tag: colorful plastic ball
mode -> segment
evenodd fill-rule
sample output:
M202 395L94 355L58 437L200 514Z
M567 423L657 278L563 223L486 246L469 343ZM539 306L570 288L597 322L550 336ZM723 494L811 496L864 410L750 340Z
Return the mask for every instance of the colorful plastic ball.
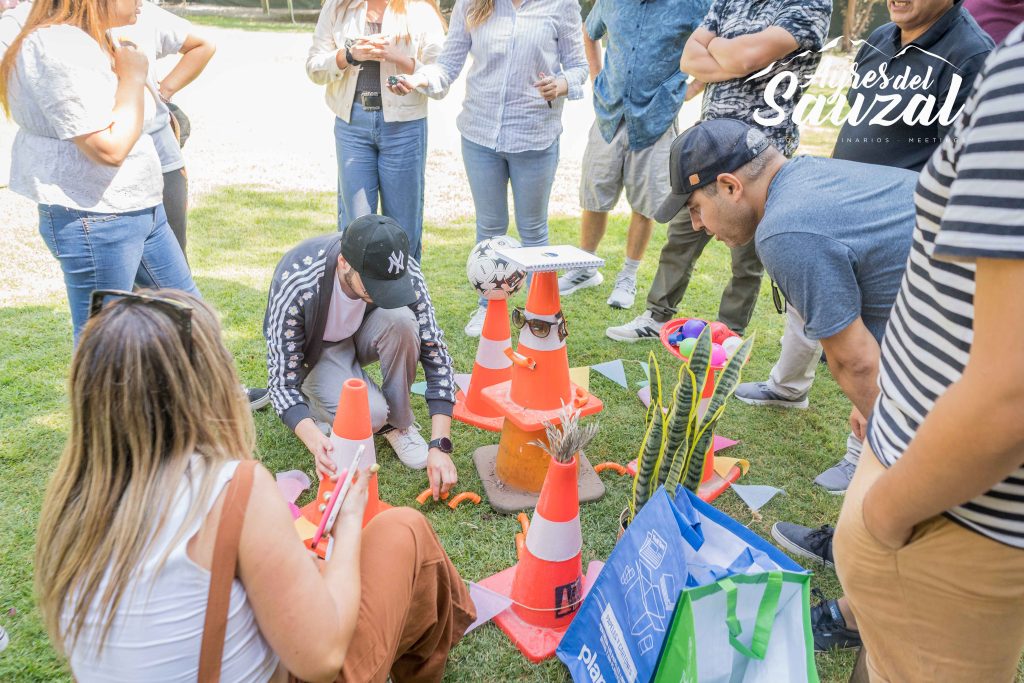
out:
M733 334L731 330L722 322L714 321L709 326L711 330L712 342L718 344L722 344L729 336Z
M704 321L696 319L691 319L682 325L683 336L686 338L696 339L708 324Z
M684 339L681 329L677 329L670 334L668 338L668 342L673 345L677 345L681 341Z
M696 339L689 338L685 338L678 343L678 350L681 355L687 358L689 358L693 352L696 344Z
M724 365L727 360L728 355L724 348L719 344L712 344L711 363L713 367L718 367Z
M733 336L727 338L721 345L727 355L731 355L742 345L743 341L739 336Z

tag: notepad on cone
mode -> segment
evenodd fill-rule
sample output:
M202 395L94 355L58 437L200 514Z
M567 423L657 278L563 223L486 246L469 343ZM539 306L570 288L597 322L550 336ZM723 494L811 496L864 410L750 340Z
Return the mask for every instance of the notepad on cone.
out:
M545 246L496 249L497 253L519 265L526 272L541 272L572 269L577 268L596 268L605 265L605 260L577 247L569 245L560 245L556 246Z

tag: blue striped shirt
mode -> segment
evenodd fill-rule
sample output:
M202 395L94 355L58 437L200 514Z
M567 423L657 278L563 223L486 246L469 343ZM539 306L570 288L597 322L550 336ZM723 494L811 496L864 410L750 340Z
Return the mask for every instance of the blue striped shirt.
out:
M506 153L545 149L553 144L561 134L563 100L559 97L550 108L534 85L540 72L567 78L569 99L581 99L588 74L588 66L583 48L581 15L578 0L524 0L517 11L510 0L495 0L493 13L481 24L470 29L466 25L469 0L457 0L452 13L450 27L443 51L436 64L423 66L423 73L428 77L427 94L434 98L444 97L451 83L460 75L468 54L472 59L466 83L466 97L456 123L462 136L476 144Z

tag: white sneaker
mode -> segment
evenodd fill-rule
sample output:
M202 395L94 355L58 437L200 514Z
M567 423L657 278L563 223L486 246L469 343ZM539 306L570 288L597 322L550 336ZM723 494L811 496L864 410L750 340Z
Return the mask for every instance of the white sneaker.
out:
M5 629L0 625L0 652L2 652L9 646L10 640L8 635Z
M607 301L608 305L613 308L624 309L629 309L634 305L637 288L637 282L635 274L623 272L619 272L616 278L613 290Z
M486 307L482 306L478 306L471 317L464 329L464 333L469 337L479 337L481 336L486 314Z
M392 447L395 453L402 463L411 469L420 470L426 468L428 453L428 445L419 432L415 424L404 430L393 429L385 433L384 436Z
M627 324L616 327L610 327L606 329L606 335L613 340L631 343L643 340L657 340L665 323L655 321L650 311L645 311Z
M564 275L559 278L559 292L560 296L566 296L582 289L599 286L603 281L603 275L595 268L576 268L568 271Z

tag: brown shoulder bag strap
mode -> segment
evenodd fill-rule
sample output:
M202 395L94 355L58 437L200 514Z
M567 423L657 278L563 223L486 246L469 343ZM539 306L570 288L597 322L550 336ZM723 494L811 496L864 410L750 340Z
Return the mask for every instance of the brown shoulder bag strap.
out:
M219 683L232 582L235 576L239 541L245 512L252 487L253 475L256 462L252 459L239 463L228 488L217 531L213 555L207 605L200 655L198 683Z

